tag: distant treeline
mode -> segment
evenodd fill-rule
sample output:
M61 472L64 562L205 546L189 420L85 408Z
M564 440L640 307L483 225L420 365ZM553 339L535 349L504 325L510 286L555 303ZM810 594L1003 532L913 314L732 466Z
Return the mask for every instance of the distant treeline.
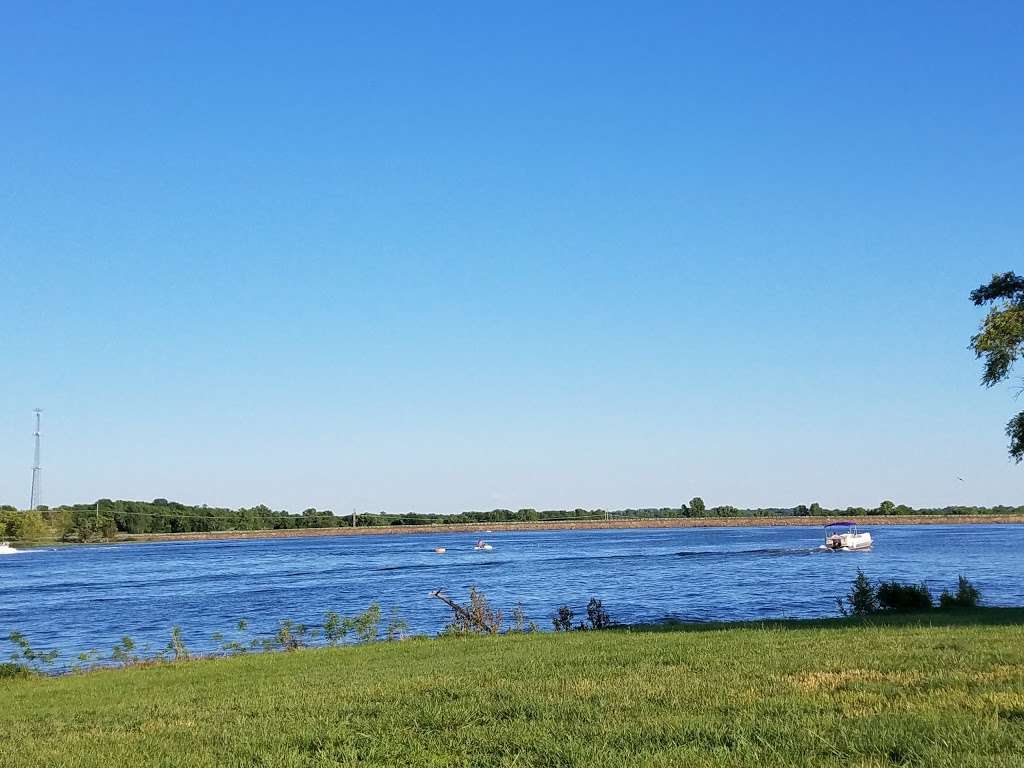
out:
M12 506L0 506L0 538L27 540L51 538L82 541L114 538L118 534L174 533L352 527L353 515L337 515L330 510L308 509L296 514L263 506L234 509L188 505L160 498L151 502L102 499L91 503L40 509L34 512L19 512ZM1024 515L1024 506L971 507L967 506L916 509L885 500L877 508L850 507L843 509L827 509L816 503L788 508L741 509L731 506L706 507L702 499L696 497L679 507L646 508L609 511L601 509L547 510L539 511L535 509L473 511L444 515L416 514L360 513L355 516L355 525L362 527L409 525L528 522L576 520L739 517L754 518L821 516L836 517L938 515Z

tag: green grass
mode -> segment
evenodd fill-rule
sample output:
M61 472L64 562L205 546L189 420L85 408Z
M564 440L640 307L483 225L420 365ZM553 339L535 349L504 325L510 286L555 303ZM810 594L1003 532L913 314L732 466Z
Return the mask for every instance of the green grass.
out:
M1024 609L983 609L883 619L639 629L594 633L431 640L198 661L153 668L103 671L60 678L0 681L0 765L6 766L491 766L1024 766Z

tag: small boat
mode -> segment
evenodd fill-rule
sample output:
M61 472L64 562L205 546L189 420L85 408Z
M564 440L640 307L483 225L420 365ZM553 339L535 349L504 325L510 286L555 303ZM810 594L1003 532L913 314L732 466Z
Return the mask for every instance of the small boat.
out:
M0 541L0 555L6 555L17 554L18 550L14 549L7 541Z
M437 554L442 554L446 553L446 548L444 547L435 547L433 551Z
M488 551L493 549L493 546L481 539L475 543L474 549L480 551Z
M870 532L860 532L856 521L837 521L826 524L825 529L826 533L824 547L831 551L851 551L868 549L872 547L873 541Z

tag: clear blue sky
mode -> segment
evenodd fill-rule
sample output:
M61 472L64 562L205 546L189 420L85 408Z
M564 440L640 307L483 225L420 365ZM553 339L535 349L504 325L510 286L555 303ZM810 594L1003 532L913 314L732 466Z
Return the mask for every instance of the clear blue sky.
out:
M1019 405L1008 389L984 391L967 343L981 316L966 294L996 271L1024 268L1024 10L1019 3L875 3L825 11L821 3L592 4L512 3L501 9L464 3L270 4L37 3L7 4L0 20L0 271L3 278L0 395L0 502L27 504L33 407L44 407L44 502L165 497L196 503L405 511L675 505L699 493L711 505L878 504L1024 503L1023 472L1006 458L1003 425Z

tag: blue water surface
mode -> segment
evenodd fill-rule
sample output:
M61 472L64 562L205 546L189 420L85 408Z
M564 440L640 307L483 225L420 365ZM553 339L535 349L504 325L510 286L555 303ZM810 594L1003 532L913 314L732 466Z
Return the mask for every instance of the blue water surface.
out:
M638 622L674 617L687 621L836 616L835 597L846 593L858 567L874 578L927 583L935 592L954 587L961 572L980 588L987 605L1024 605L1024 525L923 525L872 528L876 546L868 552L834 553L821 550L822 530L809 527L691 528L497 532L485 536L495 549L483 552L472 549L478 535L462 533L349 536L75 546L28 550L0 558L0 638L17 629L38 648L60 648L64 660L93 648L105 653L126 633L141 646L163 647L173 625L180 625L191 651L214 651L213 632L229 632L242 617L251 624L247 638L271 635L282 618L318 626L329 609L351 616L377 600L386 613L393 607L416 633L437 633L448 619L448 608L427 595L439 587L460 600L474 584L508 614L516 602L546 630L555 607L566 603L582 614L590 596L600 597L615 621ZM447 554L434 554L434 547L447 547Z

